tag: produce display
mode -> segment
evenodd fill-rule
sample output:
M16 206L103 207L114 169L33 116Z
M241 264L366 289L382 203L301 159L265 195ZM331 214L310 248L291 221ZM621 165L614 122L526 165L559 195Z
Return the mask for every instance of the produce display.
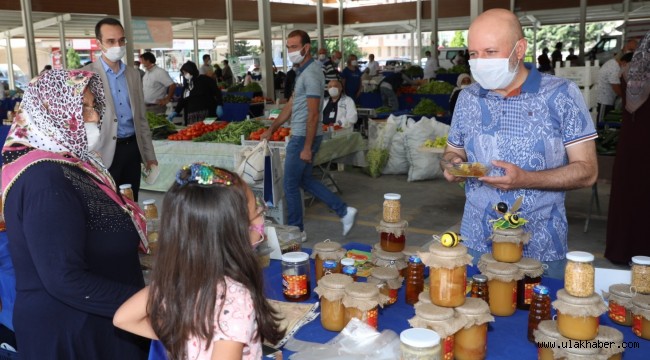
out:
M413 115L420 115L424 116L429 115L434 115L443 113L446 111L442 107L438 106L434 101L424 98L426 99L421 99L419 103L415 107L412 112Z
M343 127L339 125L322 125L323 127L323 131L325 132L330 131L330 129L334 130L335 131L342 129Z
M251 99L251 103L264 103L266 102L266 98L262 96L256 96Z
M392 112L392 108L391 108L387 106L382 106L375 109L375 113L379 114L384 113L388 113Z
M452 94L454 87L453 85L443 81L432 81L428 83L421 86L417 89L417 94L434 94L432 95L441 94Z
M256 82L251 82L251 83L245 86L242 85L244 84L237 84L230 86L227 90L227 92L247 92L260 93L263 91L260 85Z
M250 103L251 101L252 100L245 96L235 95L225 95L223 99L224 104L225 103Z
M441 68L437 70L437 74L454 74L469 73L469 67L466 65L456 65L448 69Z
M398 91L398 95L401 94L414 94L418 92L418 90L417 86L401 86Z
M169 140L178 141L187 141L195 139L207 133L217 131L226 127L228 123L224 122L215 122L211 124L206 124L202 121L190 125L186 128L179 131L175 134L170 135L166 138Z
M241 145L241 136L247 137L252 133L264 127L261 122L253 120L247 120L245 121L228 123L224 128L214 131L206 133L199 137L192 139L196 142L207 142L224 143Z
M274 132L269 139L271 141L284 141L292 133L290 128L281 127ZM269 128L261 128L257 130L252 132L251 132L247 139L252 140L257 140L257 141L261 140L261 135Z
M174 124L167 120L167 118L163 115L157 115L152 112L146 112L146 117L150 128L152 132L152 139L157 140L167 139L171 135L177 133L176 128Z
M424 74L423 68L421 66L415 65L411 65L411 66L404 70L403 69L403 73L411 78L423 78Z
M372 148L374 149L369 149L366 156L366 160L368 164L367 170L370 176L374 178L379 177L387 162L389 157L389 150L384 148Z

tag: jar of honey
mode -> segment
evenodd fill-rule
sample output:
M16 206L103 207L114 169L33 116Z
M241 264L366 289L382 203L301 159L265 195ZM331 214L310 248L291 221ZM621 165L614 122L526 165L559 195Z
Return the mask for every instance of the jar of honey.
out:
M461 329L465 324L466 319L454 316L454 310L451 308L440 307L432 304L420 304L415 309L415 317L409 320L409 324L415 328L425 328L430 329L438 333L441 337L442 353L441 359L446 360L453 360L454 356L454 339L455 333Z
M632 326L633 321L633 317L631 309L632 307L632 298L634 295L630 285L626 284L614 284L609 286L609 292L602 291L604 299L608 301L608 317L614 322L620 325L627 326Z
M530 234L524 232L522 228L517 228L513 229L494 229L493 233L490 238L492 241L492 253L495 260L502 262L512 263L520 261L523 255L523 248L525 244L527 244L530 238Z
M631 264L631 285L637 293L642 294L650 294L650 256L633 256Z
M345 308L342 301L345 291L345 287L354 281L350 277L340 274L329 274L324 276L318 281L317 286L314 290L320 297L321 324L326 329L332 331L341 331L347 324L345 317Z
M601 297L595 293L588 297L578 297L572 296L564 289L560 289L557 293L557 299L551 304L557 311L557 321L558 329L561 335L570 339L577 340L592 340L598 335L599 321L599 316L606 312L607 307Z
M483 273L488 265L497 262L491 253L486 253L480 256L477 266L480 272Z
M378 325L378 307L383 305L388 302L388 297L380 293L378 288L374 284L354 282L345 286L344 292L343 303L345 307L345 319L346 325L352 318L356 318L377 329Z
M429 290L432 303L439 306L448 307L454 307L462 305L465 301L466 297L466 277L467 265L471 263L472 257L467 254L467 249L464 245L460 244L454 247L445 247L435 241L430 247L428 253L421 253L421 258L424 264L429 266Z
M544 320L539 323L537 329L533 332L535 343L537 344L538 354L538 360L552 360L556 359L553 352L553 348L549 346L551 343L555 343L558 349L558 343L562 341L568 341L568 339L564 338L559 332L557 328L557 322L554 320ZM542 343L546 346L541 346Z
M323 262L323 268L322 270L323 276L330 274L338 273L339 271L340 266L338 262L334 260L326 260L324 261Z
M143 201L144 209L144 213L146 220L146 228L147 238L149 245L149 249L153 254L157 248L157 244L159 231L159 225L158 210L154 199L148 199Z
M632 299L632 304L633 320L632 331L638 336L646 340L650 340L650 295L636 294Z
M472 280L471 297L475 298L479 298L483 300L487 303L489 303L489 290L487 285L488 279L486 275L480 274L476 274L472 276Z
M303 301L308 299L311 293L310 282L310 277L309 254L302 252L290 252L282 255L282 278L283 294L286 300L294 302Z
M118 186L121 194L125 197L133 201L134 201L134 195L131 184L123 184Z
M375 251L374 256L372 260L373 264L379 267L385 267L394 268L400 271L400 275L403 276L404 275L403 271L407 266L407 264L403 257L401 252L388 252L380 249Z
M487 276L488 280L489 302L490 311L493 315L502 316L509 316L515 313L517 302L517 281L523 278L523 274L521 273L516 265L509 263L498 262L487 266L486 270L483 274Z
M600 355L606 356L608 360L621 360L622 358L625 347L623 346L624 336L622 332L612 327L606 326L600 326L599 329L598 335L594 341L597 343L606 344L610 344L610 346L602 347L600 350Z
M557 349L555 354L558 359L584 360L593 360L603 358L599 356L599 348L594 348L586 347L587 348L570 347ZM567 339L566 341L572 341Z
M402 286L403 280L398 270L394 268L378 267L371 268L371 273L367 280L368 283L375 284L379 289L380 293L388 297L388 301L386 305L394 304L398 298L398 289Z
M519 262L515 263L525 277L517 281L517 308L523 310L528 310L531 304L533 295L533 288L537 285L541 285L542 275L544 271L543 264L537 260L529 258L522 258Z
M341 269L341 273L352 278L354 282L355 281L357 280L357 269L355 265L355 260L351 258L343 258L340 262Z
M394 223L401 221L401 206L400 202L401 194L391 193L384 194L383 213L383 222Z
M402 221L392 222L380 221L380 225L375 228L380 234L380 245L382 250L389 252L400 252L404 250L406 241L406 230L408 226L408 222L404 220L400 220Z
M455 308L458 317L464 320L465 324L461 329L457 331L454 337L454 355L456 360L482 360L486 358L487 350L487 338L488 322L494 321L494 317L490 314L489 305L482 300L477 298L467 298L464 304Z
M405 329L400 334L400 360L440 360L441 351L440 344L440 336L433 330L418 328Z
M313 250L311 256L312 259L315 259L315 271L316 281L320 280L323 275L323 262L326 260L334 260L337 262L337 266L335 272L341 272L341 268L339 263L340 259L344 257L346 252L338 242L331 241L328 239L324 241L319 242L314 245Z
M565 269L565 289L568 294L577 297L590 297L594 292L595 269L593 265L594 257L593 255L587 252L577 251L567 252L566 257L567 261Z

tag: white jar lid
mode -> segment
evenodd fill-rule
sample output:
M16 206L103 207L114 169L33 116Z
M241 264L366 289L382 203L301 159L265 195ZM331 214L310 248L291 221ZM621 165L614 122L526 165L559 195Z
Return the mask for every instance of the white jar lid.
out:
M155 199L145 199L147 200L143 200L143 204L146 205L150 205L155 204Z
M581 251L571 251L573 252L568 252L566 255L566 259L569 260L577 262L590 262L594 261L594 257L595 256L590 253Z
M354 266L355 264L355 260L351 258L342 258L340 261L342 266Z
M388 193L384 194L384 199L389 200L399 200L401 199L401 195L396 193Z
M282 261L284 262L295 263L299 262L306 261L309 259L309 255L307 253L303 252L289 252L282 255Z
M125 189L129 189L133 186L130 184L121 184L123 185L119 185L119 189L123 190Z
M440 342L440 337L438 333L432 330L421 328L411 328L405 330L400 333L400 341L405 344L413 347L420 348L428 348L437 346Z
M635 256L631 259L634 264L641 265L650 265L650 257L648 256Z

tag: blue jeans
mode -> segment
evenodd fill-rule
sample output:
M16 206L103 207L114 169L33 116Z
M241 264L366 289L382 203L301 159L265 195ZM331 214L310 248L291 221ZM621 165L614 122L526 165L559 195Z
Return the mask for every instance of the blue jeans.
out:
M347 210L347 205L324 185L313 177L313 164L304 161L300 159L300 154L304 147L305 140L305 136L292 136L286 149L286 154L284 172L284 189L288 213L288 224L294 226L298 226L302 232L304 229L302 207L302 200L300 192L300 188L310 193L316 198L324 203L340 217L346 216ZM322 136L315 136L312 146L312 159L314 159L322 141Z
M544 267L544 272L543 276L563 280L564 278L564 271L566 264L566 258L561 260L553 261L543 261L542 263ZM472 262L475 267L483 254L468 247L468 254L472 256L473 258Z

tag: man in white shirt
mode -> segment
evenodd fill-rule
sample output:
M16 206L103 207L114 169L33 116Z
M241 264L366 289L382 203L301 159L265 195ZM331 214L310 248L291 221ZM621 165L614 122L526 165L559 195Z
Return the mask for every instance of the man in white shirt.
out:
M428 80L430 79L434 79L436 75L436 71L438 70L437 61L432 56L430 51L426 51L425 54L427 58L427 60L424 69L424 79ZM437 54L437 49L436 52Z
M377 62L376 63L374 54L370 54L368 58L369 58L366 69L367 69L370 76L376 76L378 72L379 66Z
M146 106L146 110L158 114L165 114L167 104L172 100L176 87L176 85L169 75L167 71L157 66L155 56L150 52L146 52L140 55L140 60L146 71L142 79L143 83L144 98Z
M621 71L622 66L631 60L632 54L628 53L619 59L615 57L609 60L600 68L598 77L597 88L598 116L597 115L598 122L602 122L605 115L612 110L613 111L616 98L622 96L622 92L620 83Z

